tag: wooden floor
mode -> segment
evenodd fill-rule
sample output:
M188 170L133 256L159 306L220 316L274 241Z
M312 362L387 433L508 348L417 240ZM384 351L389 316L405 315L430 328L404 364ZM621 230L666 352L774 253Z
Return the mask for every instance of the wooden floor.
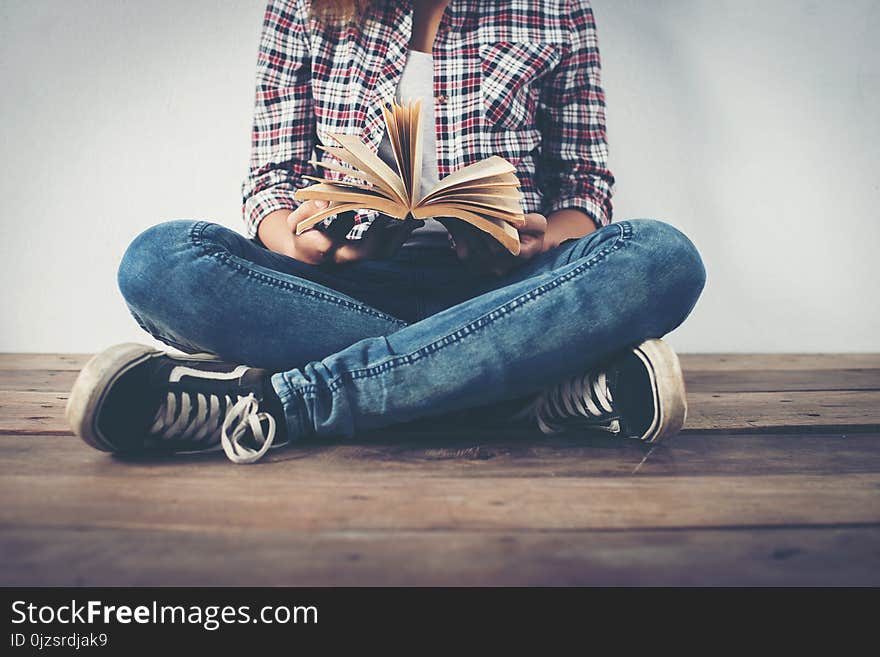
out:
M606 438L549 438L467 429L426 433L382 432L339 444L312 444L275 452L268 462L252 467L234 466L221 456L125 462L89 449L69 433L62 415L68 391L87 355L0 354L0 585L594 585L677 584L880 585L880 355L696 355L683 357L690 407L688 425L680 436L654 449Z

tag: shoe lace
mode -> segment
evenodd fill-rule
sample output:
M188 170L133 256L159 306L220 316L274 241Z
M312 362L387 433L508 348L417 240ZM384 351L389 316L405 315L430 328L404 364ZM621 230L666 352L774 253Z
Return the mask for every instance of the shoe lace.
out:
M238 464L252 463L260 459L271 448L275 435L276 422L269 412L259 412L259 402L252 392L233 401L232 396L175 391L169 392L157 411L149 433L165 440L188 442L198 449L213 443L219 430L221 446L229 459ZM254 449L244 444L242 440L249 431L258 448ZM268 421L268 431L264 434L261 420Z
M591 421L611 420L610 416L613 412L613 399L605 372L601 371L597 373L588 372L583 375L572 378L553 387L537 398L534 409L535 418L541 431L546 434L558 432L562 430L558 423L573 418L581 418ZM613 432L618 428L613 420L609 430Z

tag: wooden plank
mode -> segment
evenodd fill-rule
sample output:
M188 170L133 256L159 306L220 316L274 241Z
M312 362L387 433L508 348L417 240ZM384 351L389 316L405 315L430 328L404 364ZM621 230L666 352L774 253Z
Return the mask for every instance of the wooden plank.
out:
M0 391L0 434L71 434L64 415L65 407L69 394L56 392L24 392L8 391Z
M54 353L0 353L0 370L70 370L79 371L94 354Z
M232 526L242 530L283 528L292 531L403 530L626 529L861 523L880 523L880 473L861 473L836 476L804 475L655 477L514 477L422 476L418 472L392 478L384 471L334 474L289 460L262 465L258 469L228 466L195 468L185 476L174 476L173 469L155 467L152 476L131 476L129 469L109 460L95 462L92 476L73 475L59 470L47 458L45 474L17 474L4 468L0 485L0 525L164 529L219 529Z
M688 393L689 412L684 430L709 431L764 431L768 429L799 431L814 429L828 431L880 431L880 393L869 391L813 391L805 392L702 393Z
M725 372L705 370L683 370L687 392L756 392L846 390L867 390L880 391L880 369L820 370L740 370Z
M5 391L32 392L61 392L66 393L70 391L78 374L78 370L29 370L19 369L17 370L0 370L0 390Z
M392 479L416 474L421 477L595 477L820 474L880 473L880 434L755 434L684 434L652 448L634 441L595 437L489 437L476 435L408 435L380 434L352 442L336 444L312 443L275 450L268 458L272 463L296 462L297 471L340 478L382 473ZM0 474L45 475L47 462L66 474L90 478L115 469L129 479L166 476L177 481L208 468L220 486L227 477L231 486L237 481L223 455L187 456L121 461L68 436L6 436L0 439ZM284 478L283 471L265 476Z
M765 354L730 354L680 354L683 369L715 371L760 370L876 369L880 369L880 353L801 354L781 354L777 353Z
M581 585L665 585L860 586L880 584L880 531L877 527L816 529L641 531L607 532L573 531L531 532L291 532L280 529L261 531L204 531L35 528L5 530L0 537L0 584L7 586L296 586Z

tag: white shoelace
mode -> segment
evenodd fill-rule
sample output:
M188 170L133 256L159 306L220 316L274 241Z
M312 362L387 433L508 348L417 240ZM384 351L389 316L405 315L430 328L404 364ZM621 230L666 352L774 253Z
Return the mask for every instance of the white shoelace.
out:
M541 431L546 434L557 433L563 429L555 424L561 420L574 417L582 417L586 419L598 419L613 412L612 395L604 371L594 375L588 372L582 376L573 378L555 386L539 396L535 403L534 410L535 418ZM611 432L616 428L612 422Z
M180 440L198 443L213 437L219 429L222 448L232 462L240 464L252 463L260 459L271 448L275 435L275 418L267 412L258 412L259 404L253 393L234 400L227 394L223 400L217 395L205 395L201 393L169 393L157 412L149 432L167 440ZM240 443L250 426L254 441L259 445L259 449L253 449ZM264 434L261 422L264 418L269 423L268 432ZM193 419L189 419L193 405L193 398L195 398L196 413ZM232 426L232 435L227 433Z

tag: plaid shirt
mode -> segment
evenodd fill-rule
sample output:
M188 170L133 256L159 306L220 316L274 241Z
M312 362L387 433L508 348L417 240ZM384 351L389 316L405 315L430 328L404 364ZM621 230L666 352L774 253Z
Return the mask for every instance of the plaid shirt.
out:
M608 169L603 90L600 85L600 60L592 11L587 0L452 0L444 13L433 45L438 174L441 178L459 168L497 153L515 164L523 193L523 211L547 214L566 207L582 210L600 227L611 222L614 178ZM354 134L377 151L385 129L379 103L393 97L405 63L412 29L412 0L377 0L359 22L333 26L310 16L309 0L269 0L259 48L250 169L242 186L244 219L248 236L255 236L259 222L272 211L297 208L293 193L310 182L303 175L345 178L341 174L309 165L307 160L333 157L324 151L313 150L316 143L334 145L328 133ZM348 238L360 238L376 211L359 210Z

